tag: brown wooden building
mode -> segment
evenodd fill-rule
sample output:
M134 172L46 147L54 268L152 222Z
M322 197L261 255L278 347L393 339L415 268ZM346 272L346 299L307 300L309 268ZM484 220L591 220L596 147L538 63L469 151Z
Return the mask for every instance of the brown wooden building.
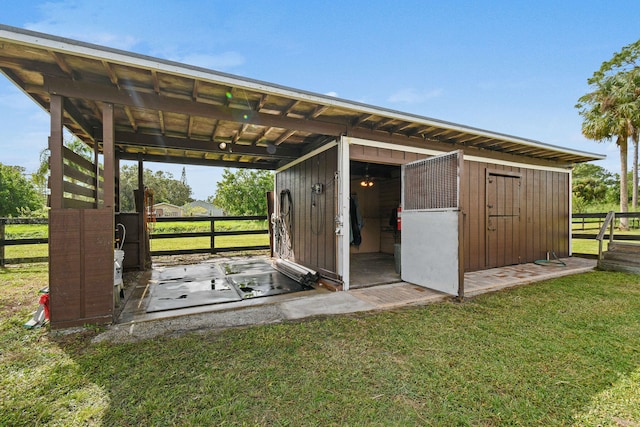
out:
M349 289L351 257L364 253L394 253L399 246L403 280L463 296L463 272L534 261L553 251L559 256L570 256L571 166L604 156L544 144L540 142L358 103L136 54L0 25L0 71L51 115L50 286L52 327L112 321L114 234L115 221L126 223L127 233L136 236L125 248L128 267L144 268L146 256L144 213L120 214L118 204L119 160L137 160L141 172L145 161L276 170L275 213L280 223L274 239L276 254L308 267ZM63 147L63 127L95 150L94 162L87 162ZM401 231L395 231L397 208L402 205ZM143 206L143 182L139 176L138 206ZM373 186L361 186L360 181L373 182Z

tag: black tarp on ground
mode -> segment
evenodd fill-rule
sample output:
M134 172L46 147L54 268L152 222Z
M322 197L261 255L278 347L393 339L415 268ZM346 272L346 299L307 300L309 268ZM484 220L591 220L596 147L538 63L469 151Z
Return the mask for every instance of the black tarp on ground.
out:
M274 269L270 263L263 259L243 259L243 260L219 262L206 262L199 264L170 267L154 269L151 280L149 304L146 311L149 313L191 307L241 301L245 299L270 296L312 289L310 286L302 285Z

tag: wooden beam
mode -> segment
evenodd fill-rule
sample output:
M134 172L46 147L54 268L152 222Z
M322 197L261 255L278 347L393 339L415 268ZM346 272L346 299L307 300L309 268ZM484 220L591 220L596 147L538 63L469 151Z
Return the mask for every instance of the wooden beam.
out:
M159 95L160 93L159 80L157 71L153 70L151 70L152 77L154 89L155 93Z
M158 111L159 122L160 126L160 130L163 135L166 133L164 118L164 114L162 111Z
M69 77L73 77L73 72L71 69L59 53L55 52L50 52L51 55L57 64L64 73L66 73Z
M199 85L199 80L195 79L194 80L192 95L192 99L195 101L199 100L198 99Z
M100 61L102 62L104 68L108 75L110 80L113 84L119 88L120 86L118 77L114 70L112 68L110 64L110 63L105 60Z
M360 115L357 119L353 121L352 126L353 127L357 127L365 121L369 119L374 117L374 115L372 114L362 114L364 115Z
M95 198L94 204L94 208L97 209L100 207L100 197L99 197L101 190L101 185L99 177L100 175L99 149L98 144L94 144L93 149L93 172L95 175L95 184L94 189L95 193L93 194L94 200ZM104 187L104 180L102 185Z
M232 122L240 122L262 126L278 127L284 129L337 136L345 133L347 128L346 124L325 122L266 114L254 111L206 104L136 91L115 88L103 85L45 76L44 87L50 93L74 98L89 99L151 110L160 110L182 114L193 115Z
M141 159L145 161L164 163L194 165L217 167L245 168L256 169L275 170L277 166L277 162L247 162L223 160L218 160L210 159L177 157L171 156L152 155L137 153L128 153L124 152L119 155L122 160L136 160Z
M95 139L93 133L95 127L98 127L95 125L93 125L87 121L86 121L84 117L70 100L66 99L64 101L64 110L69 118L73 122L87 134L93 142Z
M45 74L51 76L56 76L62 78L69 78L60 68L57 64L50 63L39 61L16 59L0 58L0 67L4 68L17 69L24 71L27 71Z
M388 119L384 119L375 124L374 125L372 128L373 131L380 129L380 128L389 124L396 120L395 119L389 118Z
M124 106L123 108L132 128L133 128L134 132L137 131L138 127L134 117L132 113L130 108L128 106Z
M114 143L115 139L114 120L114 104L104 104L103 109L103 151L104 173L104 208L114 208L115 198L115 158Z
M290 131L285 131L275 142L274 140L274 145L278 146L279 145L283 143L285 141L295 133L295 131L294 131L288 130Z
M294 100L282 113L283 116L286 116L291 113L296 106L300 104L301 101L299 100Z
M116 144L121 144L131 146L163 148L168 149L175 149L213 153L223 153L228 150L220 150L217 143L205 140L197 140L171 137L160 135L154 135L117 131L115 135ZM279 147L276 154L268 154L265 147L254 146L250 145L237 145L233 147L234 153L245 155L286 159L297 158L300 154L300 150L295 148L283 147Z
M60 96L52 95L50 102L50 128L49 147L50 155L49 166L50 170L49 187L51 192L50 197L50 206L52 210L64 208L63 201L63 156L62 152L63 144L63 109L64 99Z
M192 131L195 121L195 117L193 116L189 116L188 126L187 133L187 138L189 138L190 139L192 135Z
M316 108L310 116L309 118L313 118L314 119L321 115L323 113L328 109L329 109L329 106L323 105L319 105L321 106L317 106Z
M268 98L268 96L267 94L263 94L261 97L261 98L256 107L256 111L258 111L259 112L264 106Z

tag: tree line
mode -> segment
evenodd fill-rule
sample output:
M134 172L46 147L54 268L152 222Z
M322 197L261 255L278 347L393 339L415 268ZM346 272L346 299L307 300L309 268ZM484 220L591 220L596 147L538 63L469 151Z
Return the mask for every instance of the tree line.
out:
M37 171L28 175L24 167L0 164L0 217L22 217L45 216L47 200L46 191L49 173L48 164L48 150L42 150L40 157L40 165ZM222 179L217 185L217 189L212 188L213 194L206 200L230 215L267 215L266 191L273 191L273 175L272 171L240 169L235 171L225 167ZM143 179L145 187L153 190L155 203L163 202L181 206L194 201L192 188L188 185L185 168L183 168L180 179L175 179L171 172L143 170ZM134 190L138 188L138 165L122 165L119 174L120 212L135 212ZM79 139L65 141L65 147L93 162L93 151Z
M627 212L629 200L628 182L626 178L628 174L628 161L627 156L629 141L631 141L633 152L631 179L631 199L633 208L637 211L638 201L638 146L640 131L640 68L638 62L640 55L640 40L621 48L621 52L616 52L610 60L604 61L599 69L587 81L591 91L579 98L576 108L583 119L582 126L582 132L585 137L600 142L614 141L619 148L620 164L619 194L620 212ZM622 220L621 227L626 229L627 223Z

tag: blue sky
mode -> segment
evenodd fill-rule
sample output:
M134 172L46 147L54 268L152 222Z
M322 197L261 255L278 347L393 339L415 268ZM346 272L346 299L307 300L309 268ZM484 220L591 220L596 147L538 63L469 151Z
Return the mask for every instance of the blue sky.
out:
M597 163L616 173L619 164L616 144L590 142L580 135L581 119L574 106L578 98L588 91L586 80L612 54L640 37L632 18L640 15L640 2L623 0L585 1L480 1L329 1L241 1L190 0L24 1L3 3L0 23L205 67L255 79L467 125L558 145L608 155L608 159ZM25 166L30 173L36 169L40 151L46 147L49 130L48 116L2 76L0 80L0 163ZM187 166L187 179L198 199L213 194L222 169ZM167 170L179 179L182 166L148 164L155 169Z

